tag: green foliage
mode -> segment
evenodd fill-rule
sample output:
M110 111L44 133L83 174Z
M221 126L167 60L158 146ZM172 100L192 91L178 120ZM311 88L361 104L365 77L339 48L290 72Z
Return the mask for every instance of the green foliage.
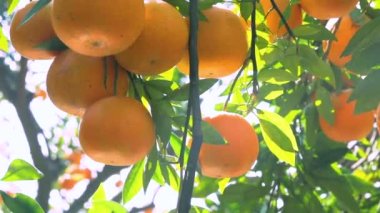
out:
M379 212L380 188L373 183L380 181L379 162L379 137L374 127L373 133L366 138L348 144L338 143L328 138L319 128L319 118L323 116L331 125L335 118L330 95L334 92L353 87L353 92L350 100L358 101L355 109L357 113L375 110L380 101L379 91L380 73L380 36L380 0L372 1L360 0L361 10L359 15L365 13L370 17L370 21L364 24L351 40L343 55L352 54L352 60L343 68L331 65L326 58L322 42L336 39L332 31L328 30L324 23L306 16L302 25L292 30L295 38L284 37L274 42L268 41L269 34L260 2L252 1L230 2L230 7L239 12L246 23L253 20L251 16L255 5L257 10L255 28L247 31L252 35L252 30L256 30L257 39L252 41L252 37L248 39L256 53L241 70L240 74L221 79L200 79L198 89L205 99L215 98L212 107L217 111L226 111L239 114L252 119L252 127L258 135L260 146L258 159L246 175L235 178L220 179L205 177L198 171L195 176L195 183L192 197L204 200L207 208L192 206L190 212L369 212ZM191 113L194 108L189 98L191 85L186 76L173 68L162 74L146 77L129 73L130 81L128 95L141 101L150 111L156 128L157 142L147 157L130 167L121 192L122 202L111 201L106 195L107 190L102 183L92 197L89 212L128 212L123 205L131 202L136 195L141 192L147 193L152 182L161 186L169 186L179 193L183 187L184 174L190 153L187 143L194 134L192 130L193 124ZM0 181L36 180L43 177L41 172L23 160L14 160ZM0 190L6 208L14 212L43 212L42 208L34 199L22 194L10 195ZM201 122L204 143L222 145L227 143L216 129L206 122ZM67 148L76 148L75 141L60 137L57 142L48 144L60 151L52 154L60 166L68 162L60 159ZM37 45L37 49L62 50L67 48L57 37ZM19 80L18 71L12 72L0 80L0 91L5 94L4 82L13 81L12 89L17 87ZM165 0L173 5L185 16L189 16L189 2L184 0ZM39 0L37 4L22 22L25 23L51 0ZM202 21L207 21L200 11L223 1L203 0L199 2L199 12ZM0 49L6 53L9 49L9 42L0 28ZM13 12L19 0L8 0L7 15ZM64 128L68 121L63 121L58 128ZM343 76L347 77L353 86L347 84ZM289 7L284 13L285 18L289 16ZM257 63L258 70L254 70L253 61ZM207 111L203 111L203 116L208 116ZM108 75L105 67L105 81ZM300 3L295 0L292 4Z
M16 159L11 162L6 173L1 179L1 181L7 181L28 180L35 180L40 179L44 175L40 172L34 167L27 162L23 160L19 159Z
M13 196L9 195L5 192L0 190L0 194L5 204L10 211L20 213L44 213L44 211L38 203L33 199L26 195L18 193Z

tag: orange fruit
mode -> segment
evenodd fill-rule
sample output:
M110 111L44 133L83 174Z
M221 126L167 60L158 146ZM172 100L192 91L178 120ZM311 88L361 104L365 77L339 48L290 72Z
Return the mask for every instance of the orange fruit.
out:
M96 102L88 108L83 116L79 132L79 140L84 152L94 160L105 164L119 166L124 166L133 164L141 160L149 153L155 142L155 129L153 121L149 113L143 105L134 99L126 97L112 96L100 100Z
M318 19L325 20L332 18L336 18L344 16L349 14L355 7L359 0L317 0L319 1L313 0L300 0L300 3L302 8L308 15L313 16L313 17Z
M12 44L16 51L20 53L23 56L30 59L50 59L56 56L60 51L53 51L45 49L39 48L37 46L44 42L56 37L56 35L53 29L50 16L51 12L51 4L48 4L34 15L29 21L22 25L21 23L26 15L33 7L37 1L32 1L23 8L17 11L14 16L11 23L10 30L10 39Z
M85 179L91 179L92 177L91 170L90 170L87 168L76 168L71 171L70 170L70 175L72 179L79 181Z
M203 13L206 17L207 21L199 21L198 38L199 77L204 78L217 78L226 76L231 74L238 70L242 65L247 55L248 49L246 27L240 17L235 14L231 11L226 9L215 7L204 10ZM187 50L181 60L177 65L180 71L189 74L189 56Z
M335 30L335 35L337 39L336 41L329 41L331 46L328 54L328 58L330 62L339 67L344 67L346 63L347 63L351 60L352 56L351 55L345 56L341 56L343 52L349 43L351 39L359 29L360 25L355 23L349 15L342 17L341 21L336 31ZM324 42L325 50L327 47L328 43Z
M287 30L279 15L278 14L273 8L270 0L262 0L260 1L262 5L264 10L264 14L266 15L266 21L268 28L270 31L270 41L272 42L276 40L278 38L280 38L288 34ZM287 22L291 29L293 29L302 24L302 12L300 7L299 4L293 5L291 5L289 0L276 0L275 2L281 11L287 19ZM287 10L289 6L291 7L290 10L288 17L286 17L285 12Z
M327 137L335 141L339 142L346 143L353 140L358 140L368 135L372 129L374 120L373 112L366 112L358 114L354 112L356 104L356 101L352 101L348 102L349 97L352 93L352 89L346 89L339 93L334 93L331 95L331 99L335 113L335 119L333 124L329 124L322 116L319 116L319 121L321 129Z
M144 0L112 0L112 2L101 0L84 1L70 0L54 0L52 7L52 21L54 29L59 37L68 47L77 52L85 55L94 56L105 56L115 54L122 51L132 44L143 30L144 22Z
M66 157L66 159L70 161L70 163L75 165L79 165L83 156L83 152L79 151L73 151L71 154Z
M64 189L69 190L73 188L74 188L74 187L78 181L77 181L73 179L65 179L61 181L60 181L59 185L61 189Z
M128 48L115 56L115 57L119 64L129 71L139 74L146 75L153 75L161 73L176 65L180 60L187 49L188 35L188 27L186 21L178 11L171 5L163 1L157 0L158 1L152 0L145 3L145 26L143 31L135 42Z
M202 175L215 178L236 177L243 175L250 170L253 164L257 159L259 151L259 147L258 138L252 126L241 116L237 114L224 113L213 117L204 118L204 121L213 126L227 142L227 144L219 145L203 143L199 155L199 161Z
M66 50L55 58L48 72L46 81L48 94L52 102L60 109L71 114L81 116L84 112L86 108L96 101L105 97L114 95L115 79L115 75L118 74L116 85L116 95L125 96L128 88L128 81L127 72L117 65L115 60L111 57L105 57L107 58L85 56L76 53L70 50ZM106 85L103 84L106 79Z

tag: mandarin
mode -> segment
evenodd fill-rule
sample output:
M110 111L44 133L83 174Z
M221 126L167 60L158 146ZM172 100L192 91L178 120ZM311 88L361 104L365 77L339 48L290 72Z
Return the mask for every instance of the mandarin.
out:
M334 111L335 119L333 124L331 124L321 116L319 116L319 121L321 129L327 137L335 141L339 142L346 143L353 140L358 140L368 135L372 129L374 120L373 112L366 112L358 114L355 113L356 101L352 101L348 102L349 98L352 93L352 89L347 89L338 93L334 93L331 95L331 99L333 106Z
M300 0L300 3L303 10L309 15L318 19L325 20L332 18L338 18L349 14L355 7L359 0Z
M282 22L280 17L276 11L273 8L270 0L263 0L261 1L260 1L262 5L264 10L264 14L266 15L266 20L265 18L269 31L270 29L270 41L272 42L276 40L278 38L280 38L288 34L287 30L283 23ZM275 2L282 13L284 14L284 13L290 6L290 12L287 18L287 23L291 29L293 29L302 24L302 12L300 7L299 4L294 5L290 5L290 1L288 0L276 0Z
M131 165L143 159L150 151L155 143L155 127L151 116L143 104L131 98L116 96L112 96L100 100L96 102L88 108L83 116L79 131L79 138L81 146L87 155L94 160L108 165L121 166Z
M207 20L199 22L198 39L199 76L202 78L217 78L226 76L231 74L238 70L242 65L247 55L248 49L246 27L240 17L235 14L231 11L226 9L215 7L204 10L203 13ZM186 74L189 74L189 55L187 50L181 60L177 65L180 71Z
M33 15L33 16L30 20L23 24L21 24L24 18L31 9L36 5L37 1L32 1L23 8L17 11L14 16L11 23L10 30L10 39L12 44L16 51L26 58L39 60L44 59L50 59L54 57L59 54L59 51L55 51L41 48L37 48L40 44L56 37L56 35L53 29L50 16L51 12L51 4L48 4L39 11Z
M179 12L171 5L163 1L158 1L152 0L145 3L145 26L143 31L135 42L128 48L115 56L115 57L119 64L129 71L139 74L146 75L153 75L161 73L169 69L177 64L187 49L188 35L188 28L185 20Z
M351 60L352 56L350 55L345 56L341 56L343 52L349 43L351 39L359 29L360 25L356 24L349 15L343 17L342 18L338 27L336 31L335 32L336 41L331 41L330 48L328 55L328 60L329 58L330 62L339 67L344 67L346 63L347 63ZM327 47L328 43L329 42L324 42L324 46Z
M112 2L101 0L84 1L72 0L54 0L52 7L52 21L54 29L61 40L71 49L82 54L92 56L105 56L115 54L122 51L131 45L137 38L143 29L144 23L144 0L112 0Z
M128 89L128 79L127 72L118 65L112 56L103 58L86 56L78 54L71 50L66 50L55 58L49 69L46 82L48 95L55 106L68 113L79 116L83 115L86 108L96 101L107 96L117 95L124 96ZM117 82L115 79L117 75Z
M204 118L204 121L213 126L227 142L227 144L219 145L203 143L199 154L199 160L201 172L205 176L216 178L237 177L243 175L250 170L253 164L257 159L259 151L258 137L253 127L241 116L237 114L224 113L213 117Z

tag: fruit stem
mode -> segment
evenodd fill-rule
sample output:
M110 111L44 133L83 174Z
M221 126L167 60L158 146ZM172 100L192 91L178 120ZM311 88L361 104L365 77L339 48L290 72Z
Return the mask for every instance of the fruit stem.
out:
M259 88L258 79L258 69L256 57L256 43L257 39L256 24L256 0L252 0L253 8L251 15L251 51L250 58L253 64L253 94L257 95L258 93Z
M275 0L270 0L271 3L273 8L277 13L280 17L282 22L287 30L287 31L291 37L291 38L295 39L295 38L294 34L289 25L287 22L286 18L284 16L280 10L278 6L275 2Z
M190 83L189 98L191 101L191 109L193 117L193 130L192 128L193 136L193 142L191 147L185 175L181 185L178 204L178 212L182 213L186 213L190 211L191 205L191 201L194 185L195 172L197 168L197 164L199 153L202 143L203 139L201 127L201 120L202 120L200 104L198 64L197 44L198 26L199 17L198 12L198 0L190 0L189 7L190 30L189 43L190 67Z

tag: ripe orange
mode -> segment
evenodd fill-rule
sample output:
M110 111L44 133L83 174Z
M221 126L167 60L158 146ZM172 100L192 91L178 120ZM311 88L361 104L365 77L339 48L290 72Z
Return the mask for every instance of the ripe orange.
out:
M54 57L60 52L56 51L52 51L45 49L37 48L38 45L55 37L56 35L53 29L50 16L51 10L51 4L48 4L32 17L29 21L22 25L21 23L26 15L33 7L37 1L32 1L23 8L17 11L14 16L11 23L10 30L10 39L12 44L16 51L17 51L23 56L30 59L49 59Z
M54 29L59 37L68 47L77 52L85 55L94 56L105 56L115 54L125 49L133 43L142 31L144 24L144 0L112 0L112 2L101 0L84 1L72 0L54 0L52 8L52 21Z
M204 121L212 125L224 138L228 143L224 145L216 145L203 143L199 155L199 161L202 174L205 176L217 178L232 177L237 177L242 175L249 171L253 164L257 159L259 151L259 147L258 138L252 126L241 116L237 114L224 113L213 117L204 118Z
M208 21L201 21L199 24L198 35L198 46L199 68L199 76L203 78L217 78L226 76L231 74L238 70L242 65L247 55L248 49L246 27L240 17L229 10L215 7L203 11L203 13L206 17ZM177 65L180 71L189 74L189 58L188 51L186 51L184 56Z
M350 55L341 57L342 54L345 49L353 36L359 30L360 26L360 25L356 24L349 15L342 17L341 21L338 28L335 32L335 35L337 39L337 41L329 41L331 42L331 46L328 54L328 58L330 61L332 63L339 67L344 67L346 63L347 63L351 60L352 56ZM327 42L324 42L325 49L327 46Z
M371 130L373 126L374 119L373 112L368 112L357 114L354 113L356 101L347 102L352 92L352 89L346 89L339 93L335 93L331 95L332 104L335 111L335 119L332 125L327 122L322 116L319 116L319 120L320 126L322 130L328 138L338 142L346 143L353 140L358 140L368 135Z
M79 135L80 143L85 153L94 160L100 162L110 165L123 166L134 164L145 157L149 153L155 142L155 129L153 121L149 113L141 103L131 98L114 96L102 99L96 102L88 108L84 115L80 126Z
M287 30L285 26L277 12L274 10L270 1L271 0L262 0L260 1L262 5L264 10L264 14L266 15L266 22L268 27L270 31L270 38L271 42L275 41L276 39L284 36L288 34ZM286 10L290 5L290 4L289 0L276 0L275 2L281 11L287 19L287 22L291 29L293 29L302 24L302 13L299 4L293 5L291 7L290 12L288 18L284 13Z
M305 12L309 15L314 17L318 19L325 20L332 18L336 18L344 16L349 14L355 7L359 0L304 0L300 0L301 6Z
M187 49L188 35L188 28L185 20L179 12L172 6L164 1L157 0L152 0L145 3L145 26L143 31L135 42L128 48L115 56L120 65L132 72L144 75L153 75L161 73L169 69L177 64Z
M69 190L73 188L74 188L74 187L78 181L77 181L73 179L65 179L59 182L59 184L60 188L63 189Z
M83 156L83 152L81 151L74 151L69 155L67 156L67 160L69 160L71 164L78 165L79 165L81 161Z
M114 95L115 78L115 74L118 73L116 95L124 96L126 94L128 87L128 79L126 71L119 66L115 64L117 62L111 57L103 58L86 56L78 54L70 50L66 50L55 58L48 72L47 79L46 81L48 94L53 103L60 109L71 114L81 116L84 112L86 108L96 101L105 97ZM107 66L107 75L105 75L105 69ZM106 87L105 89L104 81L106 77Z

